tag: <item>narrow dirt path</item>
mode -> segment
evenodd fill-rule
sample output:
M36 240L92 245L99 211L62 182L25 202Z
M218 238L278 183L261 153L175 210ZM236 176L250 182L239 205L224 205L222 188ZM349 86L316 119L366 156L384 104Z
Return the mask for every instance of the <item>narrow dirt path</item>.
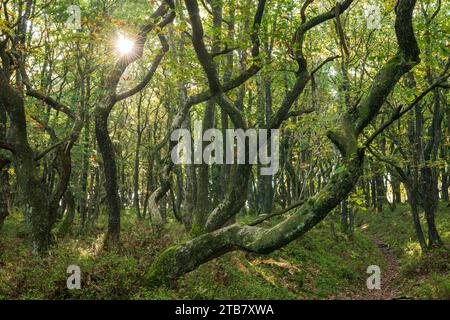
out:
M369 236L370 239L375 243L382 253L384 257L385 261L385 266L381 268L381 290L373 289L368 289L364 282L361 292L349 298L351 299L358 300L391 300L396 298L397 294L393 282L396 277L398 273L398 264L397 260L395 256L389 248L389 246L381 241L381 240L374 236Z

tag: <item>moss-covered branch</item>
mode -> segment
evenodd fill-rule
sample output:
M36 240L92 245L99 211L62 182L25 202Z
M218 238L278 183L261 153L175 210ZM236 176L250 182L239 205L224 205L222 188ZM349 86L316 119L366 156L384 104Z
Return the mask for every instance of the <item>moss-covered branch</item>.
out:
M290 216L274 226L268 229L252 226L245 226L236 224L205 234L183 244L172 247L167 250L155 261L147 274L147 282L152 286L164 284L196 268L200 265L224 253L239 249L251 252L265 254L280 248L303 235L325 218L331 210L347 197L357 182L362 172L364 156L363 148L358 148L358 138L362 131L376 116L385 100L401 77L419 62L417 45L412 29L412 13L416 0L399 0L396 11L397 17L395 25L399 51L378 73L359 108L351 108L348 113L343 114L337 127L329 131L328 136L341 152L342 156L342 162L326 186L316 195L309 199Z

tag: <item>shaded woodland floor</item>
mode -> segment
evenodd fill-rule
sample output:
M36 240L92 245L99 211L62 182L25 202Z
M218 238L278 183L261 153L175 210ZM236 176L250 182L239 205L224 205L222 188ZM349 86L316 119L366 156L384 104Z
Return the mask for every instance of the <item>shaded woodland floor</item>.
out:
M409 206L403 205L398 207L393 211L387 209L381 214L371 214L363 213L359 215L359 223L366 234L376 237L375 241L384 246L380 249L387 253L388 264L395 264L394 258L399 267L396 275L392 278L391 287L395 291L394 299L450 299L450 211L446 203L441 203L436 218L438 229L444 243L443 247L426 253L422 253L414 231ZM421 220L422 227L425 233L426 227L425 220L422 215Z
M368 236L377 246L382 253L385 262L384 267L382 271L382 281L380 290L362 290L355 295L351 295L347 298L362 300L387 300L396 299L398 296L396 287L394 283L399 276L398 260L397 258L387 244L384 243L375 236Z
M450 266L449 262L450 224L449 213L443 205L437 216L438 228L447 247L431 253L420 255L420 248L415 239L407 205L393 211L388 209L382 213L362 212L358 215L358 228L350 239L339 231L339 227L331 216L303 237L280 250L266 256L233 252L206 264L181 279L170 288L148 289L143 281L143 275L157 254L173 242L186 240L180 225L172 223L159 235L155 234L147 222L137 225L132 212L125 212L121 250L106 253L101 250L103 222L83 235L73 234L57 242L46 259L33 256L30 251L22 215L17 212L7 219L0 237L0 299L259 299L450 299ZM80 266L82 274L82 290L68 290L66 286L66 267L74 264ZM382 290L368 290L366 287L368 265L380 265Z

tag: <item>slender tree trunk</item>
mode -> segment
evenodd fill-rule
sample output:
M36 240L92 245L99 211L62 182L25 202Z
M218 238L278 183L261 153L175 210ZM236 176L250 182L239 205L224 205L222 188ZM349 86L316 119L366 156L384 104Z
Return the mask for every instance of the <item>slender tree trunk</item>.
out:
M449 175L445 169L444 168L441 172L441 197L443 201L448 203L449 201L449 191L448 193L449 185Z
M438 179L438 171L434 164L438 159L438 152L441 141L441 127L444 114L441 104L439 88L434 88L433 93L433 113L432 122L427 132L428 138L424 148L422 158L424 161L421 167L421 179L420 184L423 191L422 198L422 202L428 227L428 246L431 248L436 246L440 246L443 244L435 224L435 216L437 209L439 200ZM430 86L434 81L433 72L431 68L431 59L433 59L430 49L431 43L431 37L430 32L432 20L426 18L426 28L424 36L425 44L426 68L426 80ZM424 122L423 117L420 110L422 125Z
M142 98L143 96L141 92L139 99L137 107L137 138L135 156L134 162L133 179L133 204L136 215L138 220L142 219L140 208L139 183L140 163L140 150L142 137L141 122L140 117L141 119L141 110Z
M1 168L0 171L0 231L2 227L5 219L9 214L8 200L9 194L9 175L7 169L8 168Z
M84 129L83 145L83 149L82 170L80 178L81 191L80 200L80 210L79 208L80 216L80 229L83 230L85 226L87 220L88 208L88 177L89 171L90 145L90 118L87 112L86 119Z
M185 197L184 198L183 222L186 230L189 231L191 230L193 221L193 213L196 206L197 200L197 182L195 166L192 164L187 164L185 167L186 179L184 193ZM190 116L188 115L182 124L182 129L188 129L191 133L190 126ZM191 150L191 154L193 154L192 149ZM185 97L184 93L182 97ZM192 146L192 142L190 145Z
M198 165L197 186L197 198L196 207L193 219L193 225L201 230L204 228L208 217L210 207L209 196L209 186L210 172L209 174L210 167L208 164L204 163L202 158L202 164ZM215 104L213 100L209 100L206 104L202 127L202 134L207 130L213 127L214 119L214 114ZM206 147L207 143L203 142L203 148Z
M425 238L422 229L420 221L419 213L418 208L418 197L416 193L418 191L412 186L406 186L406 188L408 196L408 202L410 206L412 216L415 230L419 243L423 251L426 250L427 246Z
M372 208L377 209L378 206L377 201L377 181L375 177L372 177L370 181L371 199Z
M86 112L91 93L91 77L89 73L85 76L85 71L90 68L90 62L87 63L84 70L82 70L79 60L77 63L79 72L81 79L81 99L82 109L85 117L84 121L83 144L82 167L80 177L80 182L81 190L80 195L75 197L79 200L80 228L83 232L86 223L88 211L88 180L90 165L90 159L91 155L90 148L91 147L90 142L91 137L90 116L89 112ZM92 50L92 46L88 47Z
M352 239L354 234L355 226L355 212L356 214L354 207L350 206L348 214L349 214L349 218L348 220L349 224L349 228L347 233L350 239Z
M171 190L170 194L173 205L173 209L174 215L177 220L178 221L183 223L183 217L181 209L184 197L183 182L183 178L182 173L180 168L179 170L175 170L176 178L175 176L176 194L172 187Z
M363 183L363 187L365 199L366 204L367 208L370 208L371 206L370 189L370 180L366 178L364 178Z
M274 191L273 188L273 175L261 175L259 170L258 172L259 187L259 196L261 207L261 212L266 214L272 212ZM267 128L272 114L272 108L271 83L269 78L268 80L269 75L266 75L263 79L262 84L264 95L264 105L263 115L265 115L264 123L259 128ZM271 144L270 133L267 138L267 144L265 147L267 150L267 154L271 154Z
M9 160L5 157L4 159L2 155L3 151L0 151L0 231L5 219L9 214L9 210L8 203L10 195L8 164ZM0 140L5 140L6 136L7 115L3 105L0 103Z
M204 229L207 221L210 208L209 186L210 174L210 166L202 161L202 164L198 167L197 198L196 208L193 221L194 225L201 230ZM217 0L213 0L211 3L211 8L213 16L213 24L214 32L212 53L216 53L220 51L220 45L219 45L222 22L222 3ZM207 130L213 127L214 123L215 105L215 101L211 99L206 102L205 111L202 126L202 134ZM203 143L203 149L207 144L208 143Z
M446 126L444 132L446 136L445 141L447 143L441 145L442 152L442 158L445 162L445 167L442 171L442 198L446 203L450 202L449 198L450 176L450 106L448 103L446 95L442 93L442 102L443 106L446 106L445 113L446 122Z
M349 206L348 201L346 198L345 200L341 202L341 228L343 233L347 234L349 230Z
M67 205L66 207L67 211L64 219L59 230L59 235L60 237L64 237L71 232L71 228L75 217L75 199L71 189L69 187L66 192L64 197Z
M90 227L93 227L97 221L99 215L100 205L100 172L101 172L99 167L96 167L93 174L94 178L94 182L92 185L92 189L91 196L88 203L88 218L86 222L88 222ZM85 229L81 229L80 232L83 233Z
M391 176L392 181L391 186L392 186L393 194L393 200L394 204L400 204L401 202L401 194L400 183L396 178L392 177Z
M223 157L223 164L219 166L220 192L218 196L219 203L223 198L226 193L226 188L230 176L231 166L226 164L226 155L224 152ZM234 52L230 51L226 56L226 66L224 71L223 80L225 82L229 82L232 77L234 62ZM222 133L223 149L224 151L226 148L226 131L229 126L229 118L225 110L222 107L220 110L221 129ZM234 8L231 8L228 18L228 38L233 39L235 31L235 12ZM241 87L245 87L244 83ZM241 99L241 95L239 95L239 99Z
M377 212L381 212L383 211L383 207L384 201L386 197L385 189L384 184L384 178L382 175L378 174L375 178L376 184L376 194L377 202L376 200L377 208L376 206Z
M105 249L115 245L119 242L120 232L120 223L121 219L120 214L120 201L118 192L117 173L117 168L114 148L108 132L108 110L102 108L96 109L95 118L95 132L99 148L102 154L104 170L105 180L104 186L106 191L106 203L108 210L108 226L106 235L104 241Z
M151 154L151 150L150 153L148 157L147 164L148 164L146 176L146 190L143 208L142 218L146 218L148 209L149 199L151 194L154 189L153 168L154 164L154 160L152 155Z
M104 247L106 248L115 246L119 242L121 217L120 218L121 204L118 191L117 166L116 158L112 141L109 135L108 126L108 117L114 106L119 101L125 99L140 91L144 87L135 87L136 91L131 90L124 93L121 98L117 96L117 88L120 80L123 74L129 65L142 57L148 34L150 31L154 30L160 20L165 25L172 22L174 18L173 14L164 17L174 5L172 1L163 1L153 14L153 18L150 23L142 27L138 37L136 38L135 47L136 51L134 55L130 56L123 56L110 67L108 74L102 84L102 88L104 93L100 102L95 109L95 132L99 148L103 158L106 196L106 202L108 210L108 229L104 241ZM152 78L154 73L159 65L168 49L167 43L163 35L159 33L159 37L162 47L160 53L156 55L154 59L147 75L147 83ZM161 192L155 195L152 204L157 202L167 192ZM152 205L151 208L157 210L157 205ZM165 174L166 181L168 181L168 174Z
M413 158L416 166L414 170L415 179L421 191L420 196L420 203L424 210L428 228L428 247L440 246L442 243L435 225L435 213L437 209L439 195L437 185L437 170L430 165L430 162L436 161L438 148L440 140L440 131L442 119L442 114L440 108L440 104L438 95L435 90L434 95L434 105L432 122L428 134L428 141L424 146L424 134L423 130L424 122L423 111L418 103L414 108L415 124L415 131L409 133L411 141L413 133L414 133ZM412 88L416 88L416 83L413 74L409 72L408 85ZM412 127L412 123L408 126Z

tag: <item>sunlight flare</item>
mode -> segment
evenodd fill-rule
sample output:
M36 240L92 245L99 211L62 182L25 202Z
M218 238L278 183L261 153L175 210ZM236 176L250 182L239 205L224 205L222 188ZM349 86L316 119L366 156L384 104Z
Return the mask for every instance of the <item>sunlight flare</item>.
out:
M134 42L131 40L127 38L122 34L119 34L119 35L116 42L116 49L120 55L125 56L123 55L128 55L133 52L134 46Z

